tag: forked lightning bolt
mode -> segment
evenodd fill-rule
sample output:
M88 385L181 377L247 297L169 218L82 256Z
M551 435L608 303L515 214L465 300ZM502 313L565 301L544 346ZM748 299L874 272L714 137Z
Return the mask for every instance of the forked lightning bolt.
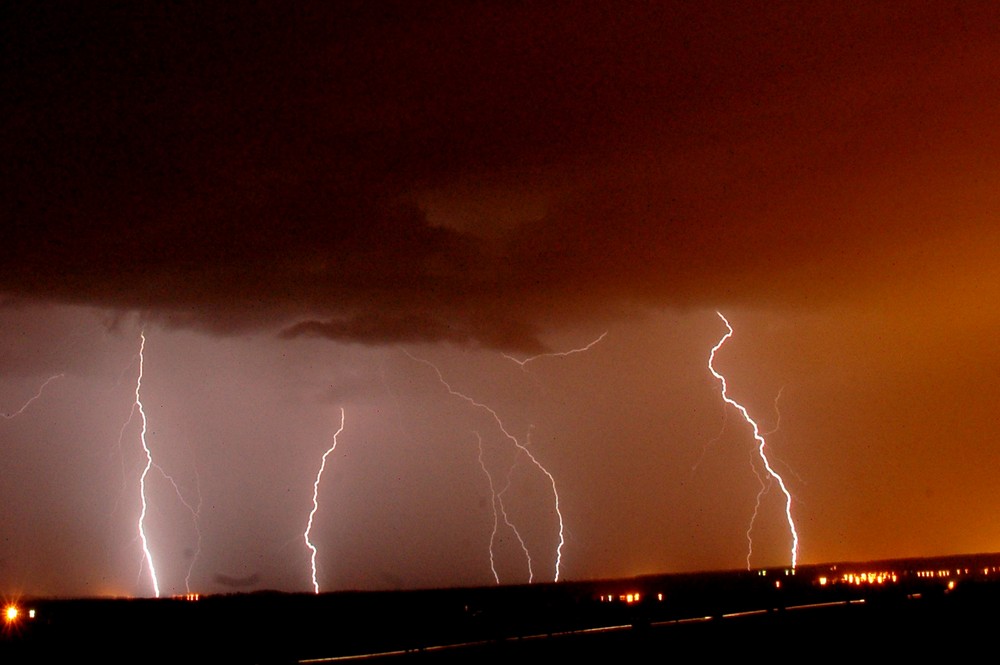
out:
M793 569L797 566L798 544L798 535L792 515L792 497L782 477L771 467L766 452L766 442L757 424L750 416L746 408L728 396L726 378L715 370L714 364L715 354L733 334L733 330L727 319L720 312L716 312L727 328L727 332L711 350L708 365L711 373L721 383L721 393L724 401L738 410L745 420L752 428L754 438L757 442L759 456L769 476L776 481L785 497L785 514L792 540L791 551L791 565ZM758 494L758 507L761 494Z
M201 550L202 538L200 523L201 498L200 485L197 489L198 499L195 507L185 498L176 480L169 474L153 458L152 451L146 439L148 424L141 398L141 391L144 372L144 352L146 340L144 330L140 335L140 348L137 355L139 363L134 400L129 415L121 429L118 442L119 448L126 428L137 410L141 417L140 441L146 458L146 463L140 476L139 487L141 509L137 527L145 562L149 569L155 596L160 597L159 582L146 531L146 518L148 511L147 482L150 473L154 468L172 486L177 497L191 515L193 524L197 534L197 546L189 564L185 580L186 591L190 593L190 581L193 569Z
M42 383L35 395L29 399L16 411L9 413L0 414L3 419L12 419L20 415L35 401L40 398L44 390L48 384L55 380L66 376L62 373L51 376Z
M311 577L315 595L320 593L317 578L317 568L316 563L317 549L310 539L310 535L313 524L313 519L318 509L318 497L319 487L325 468L328 456L333 453L337 446L339 436L343 430L345 425L345 410L341 408L341 418L339 428L334 435L332 444L323 455L320 467L317 473L314 485L312 509L309 514L307 526L304 535L304 539L307 546L311 552Z
M449 393L490 414L503 434L519 452L524 454L539 471L548 479L554 498L554 507L558 518L559 528L559 541L556 550L554 581L558 582L560 577L562 550L565 542L563 517L560 506L559 497L554 477L522 443L507 430L496 411L484 404L453 389L443 376L439 369L431 362L414 356L404 349L401 349L408 357L429 367L434 371L440 382ZM529 568L531 564L529 556Z

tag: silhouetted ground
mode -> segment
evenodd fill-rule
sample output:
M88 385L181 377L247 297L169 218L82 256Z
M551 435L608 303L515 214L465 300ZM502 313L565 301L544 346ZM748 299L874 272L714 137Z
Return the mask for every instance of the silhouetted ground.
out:
M199 600L21 600L21 607L36 609L35 619L22 618L6 626L0 642L0 662L149 661L247 663L292 663L307 659L392 652L374 659L417 662L493 662L547 658L663 659L664 654L793 659L925 658L939 655L964 662L993 645L1000 605L1000 555L967 556L799 567L794 574L781 570L673 575L595 582L390 593L338 593L315 595L264 593L204 597Z

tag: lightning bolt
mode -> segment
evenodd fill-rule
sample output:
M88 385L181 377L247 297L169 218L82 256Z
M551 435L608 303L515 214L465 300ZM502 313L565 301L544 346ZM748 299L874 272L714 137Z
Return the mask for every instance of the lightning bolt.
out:
M141 398L142 381L144 376L144 352L146 340L145 333L141 330L139 351L136 357L138 361L138 375L136 380L135 397L128 417L123 424L118 436L118 447L120 451L125 430L132 421L136 411L140 413L142 425L140 435L141 445L146 458L146 463L140 476L139 487L141 510L137 525L145 562L149 569L155 596L160 597L159 582L146 531L146 517L149 511L149 502L147 494L147 482L151 473L154 469L172 486L177 497L190 514L197 537L197 544L188 567L185 579L185 590L191 592L190 582L193 570L201 551L202 537L200 522L200 514L202 499L199 481L195 467L197 501L196 505L192 505L186 498L175 478L153 459L152 451L146 439L148 424ZM123 489L124 487L124 468L123 470Z
M753 552L753 544L752 533L756 520L758 516L762 498L769 490L771 485L769 477L767 483L760 475L756 466L751 465L753 471L758 480L760 487L756 496L755 505L751 519L746 532L746 537L748 544L746 563L748 571L752 569L752 565L751 561ZM779 430L781 415L778 403L785 387L779 389L774 401L774 408L776 416L776 421L774 427L761 436L767 436Z
M716 353L733 334L733 329L726 318L720 312L716 312L727 328L727 332L712 349L709 357L708 366L711 373L721 383L721 394L724 401L738 410L745 420L752 428L754 437L758 445L758 454L768 474L772 480L776 481L785 497L785 514L792 540L791 551L791 565L793 569L797 566L798 543L798 535L792 515L792 497L782 477L771 466L766 453L766 441L761 433L758 425L750 416L746 408L728 396L726 378L714 369L714 361ZM761 491L758 495L758 507L761 495L764 491L763 486ZM746 536L750 539L750 529Z
M317 568L316 563L317 549L310 539L310 534L312 529L314 516L318 509L318 495L319 487L325 468L328 456L334 451L337 446L339 436L343 430L345 425L345 410L341 407L341 418L339 428L334 435L332 444L324 454L314 483L313 500L313 504L312 509L309 514L307 526L304 534L304 539L307 546L311 552L311 577L315 595L320 593L317 578Z
M43 382L34 396L27 400L17 411L9 413L4 413L0 414L0 417L7 420L12 419L22 414L34 402L41 397L44 390L48 384L57 379L64 377L64 372L50 377Z
M518 364L523 368L529 363L535 360L546 357L564 357L585 352L589 350L604 339L607 335L609 331L606 331L597 338L585 346L562 352L554 352L544 353L522 359L518 359L505 353L501 356Z
M500 579L496 569L494 551L494 544L496 539L499 526L499 516L497 508L498 497L495 488L492 476L485 463L483 456L483 445L482 438L479 432L475 432L478 442L478 447L479 453L478 460L481 467L488 480L491 494L491 506L493 514L493 525L489 545L490 566L497 585L500 585Z
M486 412L493 418L501 432L511 443L519 453L524 454L537 469L548 479L554 498L554 506L559 525L559 541L556 549L554 581L558 582L560 577L562 550L565 542L564 527L564 520L561 511L558 491L554 477L522 443L506 429L501 419L494 409L472 398L453 389L443 376L439 369L431 362L412 355L406 349L401 349L410 359L423 364L431 368L437 376L439 381L451 395L461 399L477 408ZM531 566L531 560L529 555L529 569Z
M147 513L146 480L150 471L154 465L151 451L146 440L147 420L143 407L140 394L143 375L144 361L144 348L146 340L144 332L140 332L141 342L139 352L139 368L135 391L135 400L133 404L133 412L137 408L140 414L142 423L140 439L146 458L146 463L140 478L140 488L141 510L138 522L138 530L142 545L145 560L148 566L155 596L160 597L160 590L152 555L150 551L147 536L145 530L145 518Z

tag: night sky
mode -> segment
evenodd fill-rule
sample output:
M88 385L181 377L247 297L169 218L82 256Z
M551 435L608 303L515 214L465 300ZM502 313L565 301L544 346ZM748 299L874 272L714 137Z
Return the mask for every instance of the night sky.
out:
M141 334L145 335L141 397L154 466L148 473L145 529L162 592L313 591L305 532L318 466L344 416L344 428L327 462L312 530L321 591L552 582L561 532L549 472L558 490L563 529L559 578L569 580L748 566L748 534L763 473L751 427L723 399L707 357L731 324L735 333L716 354L715 367L766 435L769 460L791 490L802 563L1000 550L1000 346L1000 6L993 2L657 2L155 2L15 3L0 23L0 593L154 595L137 528L144 454L136 398ZM790 542L780 490L770 482L753 523L752 566L788 566ZM499 517L490 560L496 492L516 532Z

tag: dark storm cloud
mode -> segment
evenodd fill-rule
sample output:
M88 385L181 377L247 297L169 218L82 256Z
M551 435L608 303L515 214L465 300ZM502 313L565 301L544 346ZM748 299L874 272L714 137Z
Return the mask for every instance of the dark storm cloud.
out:
M281 327L290 335L315 335L374 344L429 339L537 352L540 329L612 310L621 302L652 306L747 300L783 302L830 297L845 285L845 270L862 261L861 280L888 275L866 248L908 239L911 223L905 200L877 221L850 201L870 198L857 181L887 179L900 164L925 163L922 177L995 163L997 82L981 70L996 45L990 6L887 4L865 10L713 4L513 4L277 3L230 9L196 3L103 5L21 6L5 27L6 60L2 176L4 235L0 248L0 292L15 299L61 301L143 312L152 319L221 332ZM501 178L514 190L542 173L564 182L539 220L507 226L501 241L433 224L416 201L427 188L447 189L462 177ZM919 189L922 181L902 178L890 188L889 204ZM796 284L789 277L812 265Z
M481 326L469 327L459 321L461 317L455 316L449 321L432 315L410 314L399 316L386 316L379 313L369 313L352 319L323 321L304 321L291 326L282 332L282 337L315 336L344 341L363 340L368 343L384 344L410 342L444 341L459 344L483 344L490 347L503 348L519 348L531 351L539 351L543 348L536 341L536 333L520 322L509 322L501 328L485 329Z

